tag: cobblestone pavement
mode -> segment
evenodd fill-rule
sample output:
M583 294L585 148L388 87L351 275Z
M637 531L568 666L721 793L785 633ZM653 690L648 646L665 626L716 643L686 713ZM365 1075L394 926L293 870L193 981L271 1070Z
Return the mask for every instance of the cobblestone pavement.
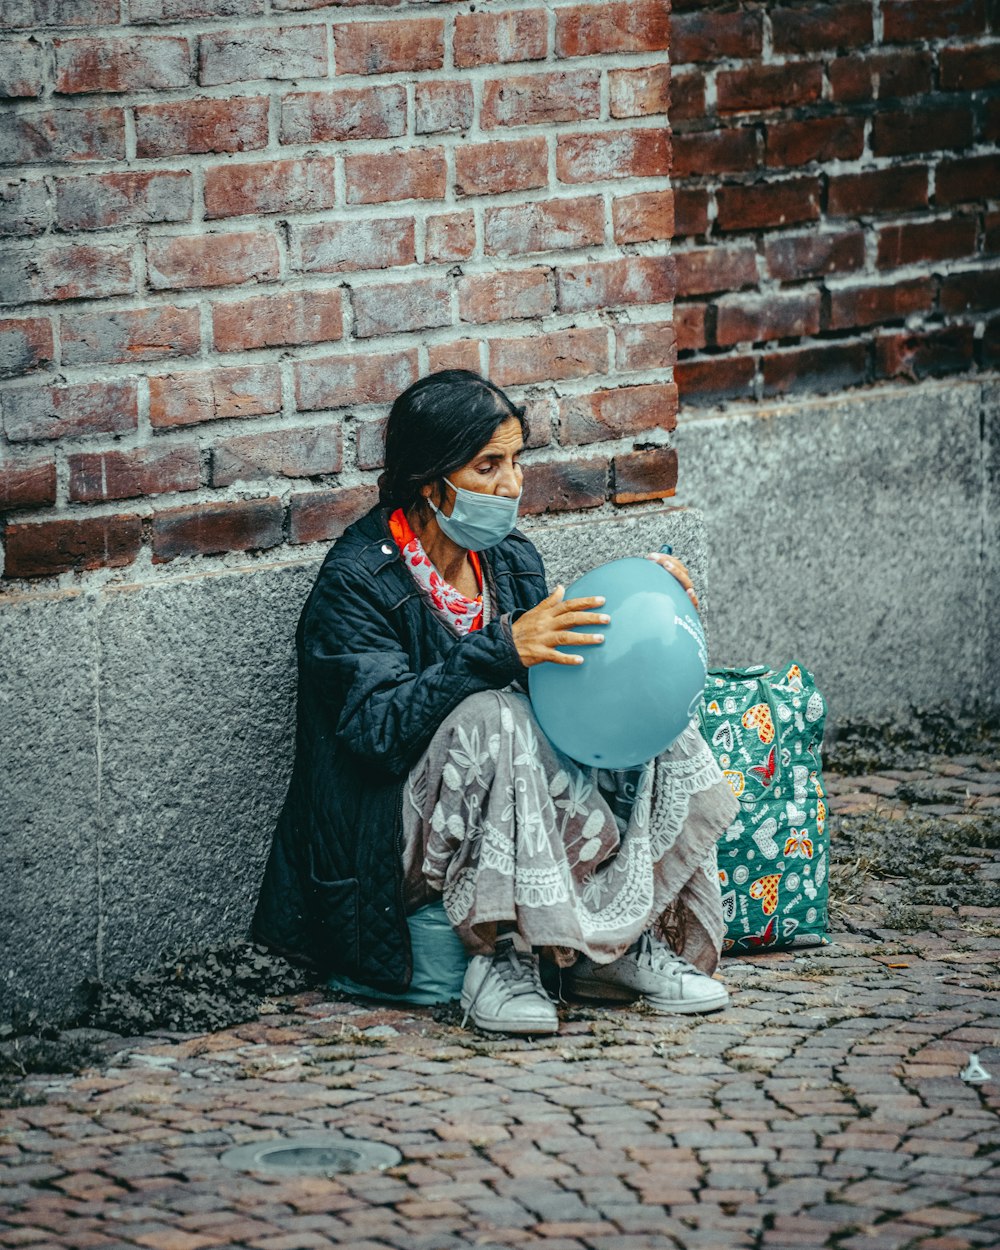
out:
M741 1247L952 1250L1000 1246L1000 907L996 906L1000 863L1000 762L965 756L906 771L829 779L839 849L833 880L833 941L824 948L729 960L723 968L734 1002L724 1013L698 1019L566 1006L560 1035L540 1042L492 1038L462 1030L453 1011L399 1011L328 1000L314 992L267 1004L257 1021L208 1035L165 1034L107 1042L101 1063L74 1076L27 1076L0 1117L0 1246L145 1247L151 1250L378 1248L544 1247L548 1250L737 1250ZM234 1144L323 1129L394 1144L404 1160L383 1173L277 1178L228 1171L218 1157ZM971 1051L997 1075L976 1087L958 1079ZM908 866L924 849L930 857L916 890Z

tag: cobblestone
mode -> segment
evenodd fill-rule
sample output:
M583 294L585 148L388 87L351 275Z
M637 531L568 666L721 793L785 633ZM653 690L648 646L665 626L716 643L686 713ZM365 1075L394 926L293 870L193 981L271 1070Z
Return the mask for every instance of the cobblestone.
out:
M101 1063L74 1075L32 1075L21 1081L0 1113L0 1247L63 1250L140 1247L146 1250L319 1250L346 1245L355 1250L501 1250L973 1250L1000 1246L1000 906L995 906L1000 840L976 823L1000 798L1000 762L972 754L910 768L828 778L835 829L831 944L731 960L723 968L734 1001L724 1014L701 1018L563 1004L561 1034L533 1042L464 1031L450 1012L390 1009L309 992L270 1003L259 1019L211 1034L106 1039ZM218 1160L230 1146L322 1129L394 1143L404 1161L383 1173L303 1177L232 1174ZM905 862L892 865L892 831L907 832L914 817L930 817L914 836L947 840L914 891ZM972 1051L995 1078L973 1087L958 1078Z

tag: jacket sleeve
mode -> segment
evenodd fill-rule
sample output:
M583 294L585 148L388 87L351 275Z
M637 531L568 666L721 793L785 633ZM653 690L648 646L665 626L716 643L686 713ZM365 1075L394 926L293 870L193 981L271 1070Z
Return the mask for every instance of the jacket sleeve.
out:
M320 579L307 612L302 639L306 672L323 697L340 710L335 729L336 737L353 753L396 775L404 774L413 765L447 715L469 694L503 687L525 674L514 644L509 615L457 640L444 660L414 674L409 659L391 620L356 581L342 570L333 569Z

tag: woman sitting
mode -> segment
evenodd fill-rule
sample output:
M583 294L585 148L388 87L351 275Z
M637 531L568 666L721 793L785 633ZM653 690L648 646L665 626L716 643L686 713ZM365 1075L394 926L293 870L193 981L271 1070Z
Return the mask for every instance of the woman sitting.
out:
M540 981L539 955L568 970L568 988L580 996L625 1001L644 995L655 1009L674 1012L714 1011L729 1001L724 987L712 978L724 935L714 845L734 815L735 802L694 723L666 753L637 769L610 772L579 766L552 746L538 727L526 694L527 669L541 663L580 664L609 620L600 598L566 600L561 585L549 594L538 551L514 528L522 486L523 411L492 383L468 371L450 370L421 379L396 399L389 417L379 503L338 539L325 558L298 624L298 717L294 770L272 846L254 922L254 937L273 948L383 993L403 994L413 973L407 917L438 899L469 956L461 996L468 1017L482 1029L539 1034L558 1029L557 1009ZM679 560L653 556L679 580L696 601L688 574Z

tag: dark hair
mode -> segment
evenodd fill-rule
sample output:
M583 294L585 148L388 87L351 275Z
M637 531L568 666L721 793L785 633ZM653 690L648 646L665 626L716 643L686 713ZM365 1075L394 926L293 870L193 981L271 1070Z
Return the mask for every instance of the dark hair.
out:
M407 509L420 500L420 487L442 479L471 460L488 443L498 427L512 417L518 420L525 437L528 431L523 408L515 405L501 389L471 370L453 369L432 373L413 384L398 396L390 409L385 438L385 468L378 481L381 505Z

